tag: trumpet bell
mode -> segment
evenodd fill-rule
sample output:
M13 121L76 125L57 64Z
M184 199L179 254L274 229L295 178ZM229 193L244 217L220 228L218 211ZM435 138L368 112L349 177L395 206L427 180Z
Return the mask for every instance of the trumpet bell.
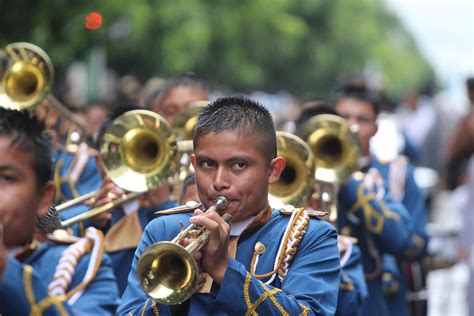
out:
M44 99L51 89L52 84L54 77L54 69L51 61L46 53L41 48L29 43L20 42L7 45L4 49L0 50L0 104L4 107L16 110L30 109Z
M344 119L335 115L328 114L324 114L313 117L306 123L302 127L299 133L302 138L306 140L316 160L317 167L315 175L316 180L331 183L339 183L343 181L353 173L358 167L358 162L360 155L360 148L357 136L351 129Z
M278 182L270 186L269 191L269 199L271 207L281 207L288 204L300 206L306 204L308 198L311 194L314 181L314 176L316 165L312 152L306 143L298 137L289 133L279 131L277 134L277 155L285 158L286 162L285 168L282 173Z
M177 152L176 137L167 123L162 117L155 113L147 110L134 110L125 113L117 118L106 130L101 143L100 152L106 172L117 185L126 190L136 192L143 192L156 187L169 178L176 172L177 164Z
M184 247L172 242L161 242L147 248L142 254L137 269L137 276L144 291L152 298L163 304L174 305L182 302L189 298L194 292L197 285L197 278L199 271L196 262L190 253Z

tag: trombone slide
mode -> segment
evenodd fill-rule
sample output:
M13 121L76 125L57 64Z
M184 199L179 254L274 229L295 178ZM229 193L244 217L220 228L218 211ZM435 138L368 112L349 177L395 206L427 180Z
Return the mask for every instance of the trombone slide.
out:
M63 227L67 227L95 216L105 212L117 206L137 198L146 192L133 192L119 198L113 201L92 209L76 216L64 221L61 223Z

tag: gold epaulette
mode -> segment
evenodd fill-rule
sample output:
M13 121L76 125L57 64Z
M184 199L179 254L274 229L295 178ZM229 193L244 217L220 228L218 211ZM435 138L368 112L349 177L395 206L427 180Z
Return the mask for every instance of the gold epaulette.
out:
M181 205L173 208L168 209L155 212L154 215L170 215L175 214L186 213L191 212L197 209L202 207L203 205L194 201L188 201L185 205Z
M294 212L298 211L302 208L295 208L294 206L290 205L286 205L280 210L280 214L288 216L291 216L293 213ZM313 210L306 210L307 213L309 217L314 218L322 218L328 215L328 212L319 211Z
M62 229L58 229L53 232L54 233L48 234L47 233L47 237L48 241L51 241L55 243L62 244L72 244L80 240L80 238L76 236L69 234L66 230Z

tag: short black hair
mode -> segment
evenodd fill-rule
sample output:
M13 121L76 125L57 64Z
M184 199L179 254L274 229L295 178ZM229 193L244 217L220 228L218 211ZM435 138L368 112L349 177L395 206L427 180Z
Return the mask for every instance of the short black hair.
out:
M173 89L177 87L191 87L208 93L208 88L204 82L194 73L187 73L168 80L163 84L163 86L154 93L149 96L145 102L147 108L151 108L156 99L160 104L168 93Z
M49 209L47 214L43 216L36 216L36 230L37 232L46 234L53 233L55 230L64 228L62 226L60 217L55 207L51 205Z
M303 124L308 120L315 116L323 114L330 114L339 116L335 110L327 103L323 101L318 101L309 101L304 103L301 107L302 108L301 113L297 120L295 122L296 127L297 127Z
M36 181L38 190L42 189L46 183L50 180L52 172L52 154L51 139L45 130L44 123L39 120L28 112L11 110L0 108L0 136L6 136L11 139L11 143L16 145L24 152L30 154L32 167L36 174Z
M466 87L470 90L474 90L474 77L470 77L466 79Z
M334 107L343 99L354 99L368 103L371 107L376 117L377 117L380 111L380 100L379 96L376 92L372 91L365 85L346 83L336 88L333 94L332 99L332 103Z
M259 135L263 139L262 143L261 150L268 163L276 156L277 150L275 126L270 112L262 105L255 101L245 97L238 96L236 97L228 97L220 98L209 104L209 106L203 109L199 117L194 131L193 142L194 148L197 148L199 137L209 133L220 133L229 131L244 134Z
M196 184L196 178L194 173L190 173L184 180L182 184L180 193L179 197L179 201L181 201L183 198L188 188L189 187Z

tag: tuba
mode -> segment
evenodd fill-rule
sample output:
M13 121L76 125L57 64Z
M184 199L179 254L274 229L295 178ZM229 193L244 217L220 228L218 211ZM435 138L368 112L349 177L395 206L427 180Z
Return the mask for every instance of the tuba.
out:
M324 114L315 116L310 119L299 129L298 134L305 139L315 158L317 167L314 176L317 182L320 186L320 196L322 204L322 209L329 212L329 219L334 222L337 220L336 198L337 190L337 185L345 181L352 173L358 169L358 165L360 154L360 148L357 136L356 131L351 128L344 119L338 116L330 114Z
M172 241L168 242L165 241L156 243L144 250L139 259L137 265L137 276L141 286L146 294L152 298L163 304L173 305L181 303L188 299L194 292L197 285L199 272L196 260L194 258L194 254L206 244L209 238L209 231L201 227L194 225L190 225L179 233ZM226 208L228 203L227 199L223 196L216 197L216 204L208 208L215 210L222 210ZM185 247L181 246L182 240L188 236L193 239L190 244ZM227 213L221 216L228 224L231 220L231 215Z
M316 170L316 165L313 154L308 146L303 140L296 136L286 132L278 131L276 136L277 144L277 155L285 158L286 164L278 182L269 186L269 200L271 207L282 207L287 204L299 206L306 204L312 190L314 182L314 174Z
M146 110L134 110L125 113L115 119L107 128L102 139L100 147L100 154L105 171L116 185L128 191L132 192L118 199L64 221L62 225L66 227L82 221L109 210L121 204L136 198L150 190L157 187L174 175L177 167L177 146L176 137L168 124L159 114ZM87 198L92 198L95 193L91 193Z

